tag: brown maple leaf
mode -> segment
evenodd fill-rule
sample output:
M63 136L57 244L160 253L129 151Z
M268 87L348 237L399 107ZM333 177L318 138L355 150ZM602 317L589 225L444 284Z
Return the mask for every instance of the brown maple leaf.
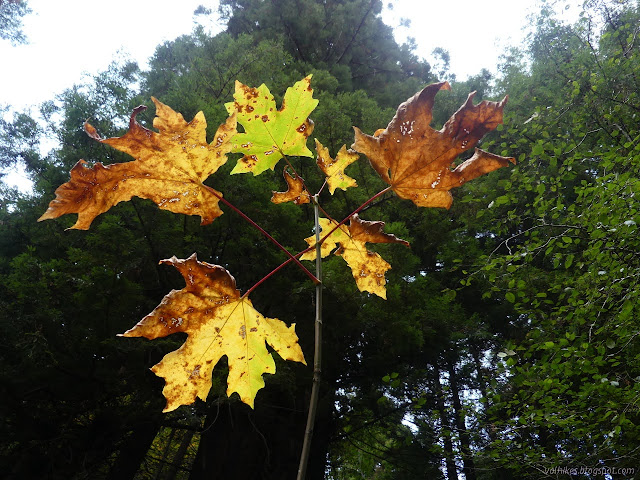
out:
M366 135L355 126L355 141L352 148L368 157L374 169L399 197L413 201L417 206L450 208L453 200L449 190L487 173L515 162L514 158L495 155L476 148L473 156L456 167L453 161L463 152L473 148L482 137L503 121L503 109L508 97L499 102L483 101L476 105L472 102L475 92L470 94L464 105L437 131L430 126L435 96L440 89L451 89L447 81L428 86L399 106L395 115L385 130L376 132L375 136Z
M129 200L134 196L150 199L161 208L172 212L201 216L201 224L208 224L223 213L217 205L223 194L202 183L224 163L233 146L230 141L236 133L236 122L235 115L228 118L225 124L220 125L212 143L206 142L206 121L201 111L188 124L181 115L152 97L156 107L156 115L153 124L160 132L150 131L136 122L136 115L147 108L143 106L135 108L130 118L129 131L122 137L101 139L93 126L85 123L85 130L90 137L133 156L137 160L106 166L98 163L91 167L82 159L71 170L71 179L56 190L56 198L51 201L48 209L38 220L52 219L68 213L78 213L77 222L70 228L86 230L97 216L120 202Z
M305 189L304 180L299 176L292 176L287 170L288 166L284 168L283 175L288 187L287 191L283 192L274 192L270 201L276 204L285 203L291 201L298 205L308 203L310 203L310 193Z
M267 342L283 359L306 363L295 332L295 324L288 326L278 319L265 317L255 310L250 300L241 296L233 277L227 270L220 266L198 261L194 253L189 259L172 258L159 262L172 265L181 273L186 283L185 288L173 291L166 295L158 307L122 336L155 339L179 332L188 333L187 341L177 350L169 353L151 369L157 375L165 379L163 393L167 400L166 412L194 402L196 398L206 399L212 384L212 370L222 357L227 356L229 373L227 394L238 393L242 401L253 407L256 394L265 385L262 375L266 373L274 374L276 370L274 359L266 347Z

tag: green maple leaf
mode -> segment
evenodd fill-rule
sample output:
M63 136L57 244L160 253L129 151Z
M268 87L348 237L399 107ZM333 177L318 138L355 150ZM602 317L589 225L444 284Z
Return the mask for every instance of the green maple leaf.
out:
M311 74L286 90L281 108L276 111L276 104L273 96L264 84L257 88L251 88L237 81L234 101L224 105L230 114L237 112L237 120L244 128L245 132L236 135L232 152L244 154L231 173L252 173L256 176L268 169L273 170L278 162L284 155L313 157L312 152L306 147L306 142L313 129L313 123L308 117L318 104L318 100L312 97L313 91L310 86Z

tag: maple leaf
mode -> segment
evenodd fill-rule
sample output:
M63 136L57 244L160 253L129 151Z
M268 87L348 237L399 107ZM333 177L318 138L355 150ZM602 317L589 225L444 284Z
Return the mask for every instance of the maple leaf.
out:
M321 170L325 173L330 192L332 196L337 188L344 190L350 187L357 187L356 181L345 174L345 169L359 158L358 154L352 150L347 150L344 144L334 159L331 158L328 149L325 147L316 139L316 149L318 154L317 159L317 164Z
M514 158L498 156L476 148L473 156L453 169L453 162L459 154L474 147L484 134L496 128L503 121L503 109L508 97L499 102L483 101L475 106L472 102L475 92L471 93L463 106L437 131L430 127L435 96L440 89L451 89L447 82L431 84L399 106L395 115L387 127L375 136L366 135L355 126L355 141L352 148L368 157L374 169L399 197L413 201L417 206L450 208L453 200L449 190L475 178L515 162Z
M172 411L180 406L193 403L197 397L206 401L212 382L212 371L222 356L227 355L229 369L227 394L238 393L242 401L252 407L258 390L264 387L263 373L275 373L276 367L272 356L266 348L266 341L283 359L306 363L295 332L295 324L289 326L277 319L263 317L253 306L249 299L241 297L232 275L223 267L202 262L194 254L187 259L169 258L159 263L174 265L185 279L186 287L181 290L174 290L164 297L159 306L136 325L120 336L153 339L179 332L188 333L187 341L177 350L169 353L151 369L157 375L165 379L163 393L167 400L165 412Z
M378 221L362 221L356 213L351 217L349 226L342 225L333 231L324 241L321 246L321 257L325 257L335 250L335 255L341 256L350 267L357 286L360 291L367 291L386 299L385 274L392 267L378 254L366 249L365 243L400 243L409 247L409 243L392 235L383 232L384 222ZM319 222L323 232L329 232L337 226L337 222L326 218L321 218ZM316 250L311 250L301 256L301 260L316 260ZM309 246L314 246L317 238L313 235L305 239Z
M231 174L252 172L255 176L269 169L273 170L280 159L285 155L312 157L312 152L306 147L306 142L313 129L313 123L308 117L318 104L318 100L312 97L313 91L310 85L311 74L286 90L281 108L276 111L276 104L273 96L264 84L257 88L252 88L236 81L235 101L224 105L230 114L235 112L239 123L244 127L245 132L238 134L234 140L233 152L244 154L232 171Z
M85 130L90 137L133 156L137 160L106 166L98 163L91 167L82 159L71 170L71 180L56 189L56 198L50 202L49 208L38 220L52 219L68 213L78 213L77 222L70 228L86 230L97 216L120 202L129 200L134 196L150 199L162 209L201 217L201 224L208 224L223 213L217 205L222 193L202 183L224 163L232 147L231 139L236 133L236 120L233 115L219 128L211 145L206 142L206 121L203 113L199 112L191 122L187 123L181 115L152 97L156 107L156 116L152 124L159 130L158 134L136 123L136 115L145 110L146 106L139 106L132 112L128 132L122 137L101 139L93 126L85 123Z
M304 185L304 181L300 176L293 177L287 170L288 166L284 168L283 175L288 186L287 192L273 192L271 202L278 204L292 201L298 205L308 203L310 202L310 195Z

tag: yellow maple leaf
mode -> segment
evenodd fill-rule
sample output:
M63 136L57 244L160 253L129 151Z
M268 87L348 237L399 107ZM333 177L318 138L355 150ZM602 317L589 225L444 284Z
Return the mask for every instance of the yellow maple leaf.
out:
M153 124L160 132L148 130L137 123L136 115L147 108L143 106L135 108L131 116L128 133L121 137L101 139L93 126L85 123L85 130L92 138L133 156L137 160L107 166L97 163L91 168L84 160L80 160L71 170L71 179L56 190L56 198L50 202L49 208L38 220L52 219L68 213L78 213L77 222L70 228L86 230L97 216L120 202L129 200L134 196L150 199L161 208L172 212L201 216L201 224L208 224L223 213L217 205L223 194L202 183L224 163L232 147L231 140L236 133L236 120L233 115L219 128L211 145L206 140L206 121L201 111L188 124L181 115L152 97L156 107L156 115Z
M255 176L269 169L273 170L283 155L312 157L312 152L306 147L306 142L313 129L313 123L308 117L318 104L318 100L312 97L313 91L310 85L311 74L286 90L281 108L276 111L276 104L273 96L264 84L257 88L251 88L237 81L234 102L224 104L230 114L235 113L239 123L245 128L245 133L239 133L234 140L233 152L243 153L244 157L238 161L231 174L252 172Z
M167 400L165 412L171 411L182 405L192 404L197 398L206 400L212 383L211 372L222 356L227 356L229 372L227 394L238 393L242 401L253 408L256 393L265 385L262 375L266 373L275 374L276 367L272 356L266 348L266 342L284 359L306 363L295 332L295 324L289 326L276 318L266 318L256 311L248 298L242 298L230 273L222 267L199 261L194 253L189 259L171 258L160 262L172 265L179 270L186 282L186 287L181 290L174 290L165 297L157 308L121 336L153 339L179 332L188 333L187 341L178 349L166 355L151 371L166 380L163 393Z
M474 93L470 93L467 100L438 132L430 127L435 96L442 89L451 89L447 81L429 85L399 106L394 117L385 129L377 131L374 136L366 135L355 126L355 141L352 148L368 157L374 169L399 197L413 201L417 206L450 208L453 200L449 190L487 173L516 162L513 158L496 155L476 148L474 155L453 169L455 159L463 152L474 147L481 138L503 121L503 111L507 96L500 102L483 101L476 105L472 103Z
M362 221L357 214L351 217L349 226L342 225L336 229L321 243L321 257L325 257L335 250L335 255L341 256L350 267L357 286L360 291L367 291L386 299L386 280L384 274L392 267L378 254L366 249L366 243L400 243L409 247L409 243L392 235L383 232L384 222ZM322 217L319 222L324 236L336 227L337 222ZM301 256L301 260L316 260L316 250L310 250ZM309 246L316 246L316 237L314 235L305 239Z
M322 145L316 138L317 164L321 170L325 173L330 192L332 196L337 188L344 190L350 187L357 187L356 181L345 174L345 170L349 165L358 160L359 155L352 150L347 150L344 144L334 159L332 159L327 148Z

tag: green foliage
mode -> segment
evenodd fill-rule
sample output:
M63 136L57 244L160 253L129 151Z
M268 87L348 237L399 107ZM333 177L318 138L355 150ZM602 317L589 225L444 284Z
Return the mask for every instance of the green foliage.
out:
M383 23L381 18L382 2L378 0L365 0L314 2L302 2L291 0L280 0L268 2L257 0L223 0L220 4L220 12L227 23L229 33L235 37L246 33L259 40L275 40L283 44L286 51L290 53L298 69L306 72L310 68L327 71L338 80L340 91L351 91L360 89L373 93L383 106L394 108L419 89L412 87L409 91L397 90L396 83L414 78L413 87L417 87L431 79L429 64L419 59L409 47L398 47L393 37L392 29Z
M592 465L595 459L615 458L607 467L633 467L639 461L634 446L640 419L636 407L640 369L634 312L638 290L636 282L638 271L636 232L640 125L637 119L637 80L629 72L638 68L640 58L628 31L638 27L639 7L611 8L610 2L599 2L600 11L588 10L577 25L559 25L547 11L542 14L530 44L530 71L515 68L519 61L514 55L505 66L500 88L508 89L516 99L510 123L495 142L519 156L520 164L502 184L509 189L476 218L502 240L482 270L491 285L484 297L504 299L514 307L510 322L522 329L499 357L499 377L488 400L498 433L489 455L524 478L535 477L535 472L558 466ZM508 219L498 229L489 227L497 216ZM602 31L593 29L601 12Z

